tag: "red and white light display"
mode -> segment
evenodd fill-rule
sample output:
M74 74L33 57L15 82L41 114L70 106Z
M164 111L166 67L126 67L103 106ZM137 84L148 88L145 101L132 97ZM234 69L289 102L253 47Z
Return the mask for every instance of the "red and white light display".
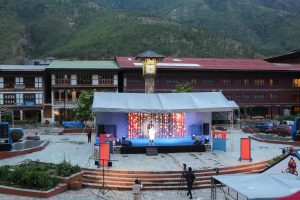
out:
M171 113L157 114L135 113L129 113L128 116L128 137L131 138L149 138L148 127L152 120L152 125L154 126L155 134L155 138L180 138L185 136L185 113Z

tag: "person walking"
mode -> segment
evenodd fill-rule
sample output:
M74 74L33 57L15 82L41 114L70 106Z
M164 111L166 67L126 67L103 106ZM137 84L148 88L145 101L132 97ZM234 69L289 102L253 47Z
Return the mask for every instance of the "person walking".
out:
M187 195L188 197L190 194L190 199L192 199L192 191L191 193L193 185L193 184L195 180L195 178L194 171L193 173L191 166L190 168L189 166L188 171L185 175L186 180L187 184Z
M142 184L140 180L138 179L135 180L132 190L133 188L133 199L136 200L141 200L141 196Z
M88 139L88 143L91 143L92 130L90 129L88 129L87 134Z

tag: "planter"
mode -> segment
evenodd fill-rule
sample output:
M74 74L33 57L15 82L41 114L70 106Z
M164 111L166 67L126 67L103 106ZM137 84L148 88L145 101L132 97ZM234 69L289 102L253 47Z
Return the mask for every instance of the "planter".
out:
M45 191L36 190L30 189L17 188L5 186L0 185L0 193L9 194L13 195L24 196L40 198L48 198L50 197L66 191L68 189L68 185L66 184L59 184L58 186L52 189Z
M74 181L71 181L69 185L69 189L74 190L80 190L82 187L82 180L78 180Z

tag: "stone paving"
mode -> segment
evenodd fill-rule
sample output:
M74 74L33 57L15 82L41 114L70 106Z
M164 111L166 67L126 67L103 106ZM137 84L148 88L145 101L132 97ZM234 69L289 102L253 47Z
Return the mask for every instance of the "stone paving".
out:
M222 152L224 151L185 153L160 154L157 156L147 156L143 154L132 154L128 155L116 154L111 154L111 160L113 160L113 165L112 169L121 170L160 171L181 170L184 162L194 169L204 169L218 167L238 165L249 163L249 161L238 162L240 154L240 138L244 138L250 135L243 133L237 128L227 135L227 152ZM94 164L93 155L93 151L94 137L91 143L87 143L87 136L83 134L57 135L57 130L52 134L43 134L46 132L42 129L26 129L26 135L38 132L42 140L49 140L50 144L42 151L29 154L22 156L0 160L0 166L5 164L14 165L28 159L37 160L44 162L58 163L65 159L73 164L78 164L82 167L97 168ZM263 143L252 140L251 145L251 150L253 162L268 160L281 154L281 149L288 146L284 145ZM74 200L85 199L103 199L95 195L98 191L89 189L85 189L78 191L69 191L49 199L58 200L63 200L70 199ZM184 191L144 191L145 200L156 199L166 200L169 199L187 199L186 195ZM105 199L118 199L123 200L132 199L132 192L115 191L116 196L112 195L111 192L104 196ZM210 189L195 190L194 199L205 200L210 198ZM0 194L0 199L11 200L16 199L25 200L33 198L20 197L9 195ZM218 199L225 199L224 195L218 195Z

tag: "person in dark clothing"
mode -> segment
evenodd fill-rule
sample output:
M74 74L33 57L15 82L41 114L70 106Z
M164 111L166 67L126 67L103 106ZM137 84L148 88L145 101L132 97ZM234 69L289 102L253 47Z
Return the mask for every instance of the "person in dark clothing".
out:
M91 138L92 132L90 128L87 132L88 142L89 143L91 143Z
M189 166L188 171L185 175L186 180L187 184L187 189L188 191L187 196L191 195L190 196L190 199L192 199L192 188L195 178L194 171L193 173L191 166L190 168Z

